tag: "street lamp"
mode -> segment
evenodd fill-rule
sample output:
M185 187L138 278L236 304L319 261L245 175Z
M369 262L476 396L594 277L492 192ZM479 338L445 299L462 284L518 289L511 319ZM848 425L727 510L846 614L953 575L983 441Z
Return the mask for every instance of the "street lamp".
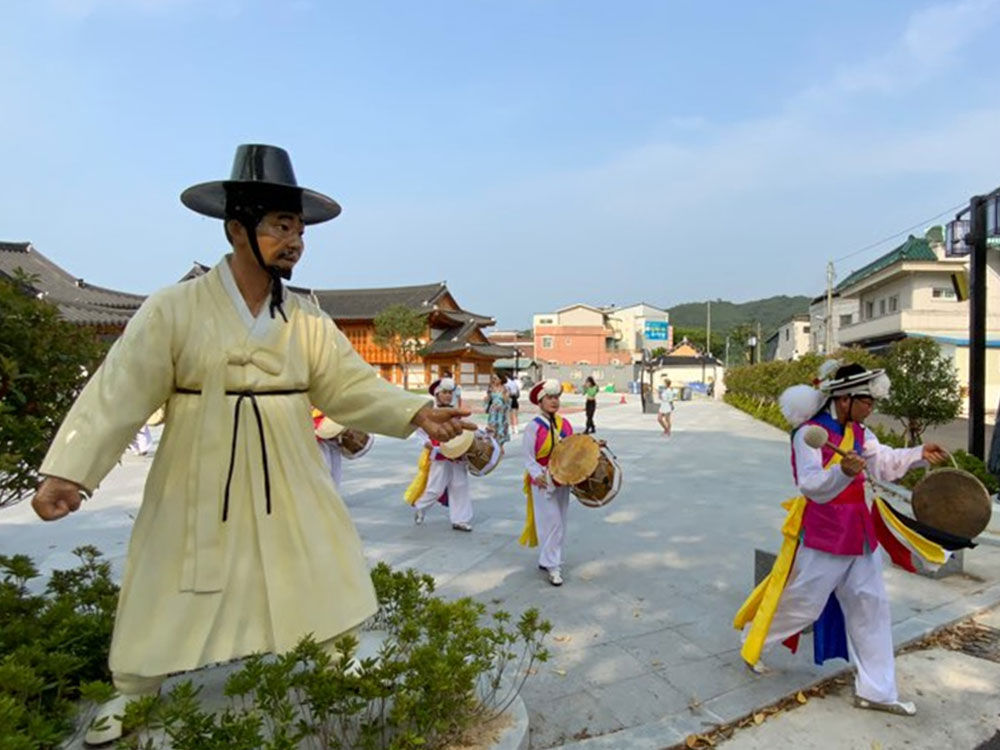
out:
M747 345L750 350L749 354L750 358L750 364L755 364L754 357L757 344L757 338L755 335L751 335L747 341Z
M960 255L965 248L970 255L969 324L969 402L968 453L984 459L985 418L986 326L987 246L995 245L1000 237L1000 187L987 195L972 196L969 206L956 215L955 220L948 225L946 253ZM968 234L964 236L964 243L957 242L964 225L964 216L968 216Z

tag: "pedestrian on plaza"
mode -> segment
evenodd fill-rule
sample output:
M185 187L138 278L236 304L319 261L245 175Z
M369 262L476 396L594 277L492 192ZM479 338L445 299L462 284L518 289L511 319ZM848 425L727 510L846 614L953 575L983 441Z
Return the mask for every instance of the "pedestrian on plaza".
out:
M42 520L56 520L78 510L118 460L122 450L159 405L166 403L170 422L155 454L128 548L108 664L118 694L99 708L85 739L89 744L108 743L122 736L121 716L130 702L158 692L165 676L261 652L284 653L309 633L339 660L334 642L375 614L378 604L357 531L318 454L309 413L311 403L341 423L401 439L417 428L442 441L476 428L460 409L440 408L377 377L326 313L304 296L289 292L283 284L303 254L305 226L336 218L341 208L334 200L297 184L288 153L270 145L239 146L230 179L195 185L180 195L185 207L220 220L232 251L206 274L156 292L145 300L67 415L39 471L44 477L31 504Z
M507 379L506 386L510 396L510 404L509 419L511 434L516 435L518 431L519 397L521 391L519 382L515 372L512 376Z
M672 414L674 410L674 403L676 395L674 390L671 386L671 380L665 379L663 385L660 390L659 397L660 403L657 418L658 422L663 430L663 437L670 438L672 433Z
M913 717L916 705L899 699L895 673L891 610L883 579L881 543L893 562L915 573L917 557L939 567L949 556L934 538L934 530L924 526L918 534L877 497L870 508L866 496L866 471L881 480L893 481L915 467L947 461L947 451L935 444L896 449L883 446L863 422L872 412L876 399L889 396L890 381L881 369L870 371L858 364L841 365L832 360L821 368L818 389L803 384L789 388L779 398L782 413L792 426L792 473L801 495L784 504L789 513L781 528L785 541L770 573L748 598L733 622L743 633L742 657L753 672L765 671L759 656L766 646L782 641L794 651L801 631L814 624L814 658L818 665L831 658L848 659L856 664L855 706ZM806 436L819 430L828 442L816 448Z
M556 484L548 470L549 459L556 444L574 433L570 422L558 414L562 385L557 379L549 379L538 383L531 390L529 396L531 403L539 407L539 414L526 425L523 438L523 448L526 470L523 486L526 497L526 524L519 540L520 545L541 546L538 562L539 568L547 573L550 584L560 587L563 583L561 571L569 501L570 487Z
M596 382L592 376L588 376L585 380L583 390L585 397L586 426L584 432L586 434L591 434L595 432L596 428L594 424L594 415L596 410L598 389Z
M487 428L501 446L510 440L509 416L510 412L510 394L505 384L502 376L495 372L491 376L490 384L484 398L484 407L487 417Z

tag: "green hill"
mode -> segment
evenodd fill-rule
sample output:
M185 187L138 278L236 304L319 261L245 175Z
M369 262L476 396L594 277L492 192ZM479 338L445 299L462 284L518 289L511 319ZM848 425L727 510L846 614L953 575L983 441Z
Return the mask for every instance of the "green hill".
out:
M806 296L791 296L781 295L772 297L740 303L718 300L712 300L711 313L713 333L725 334L741 324L759 322L766 336L795 314L807 313L811 298ZM706 302L692 302L677 305L668 309L671 325L677 328L704 328L706 323Z

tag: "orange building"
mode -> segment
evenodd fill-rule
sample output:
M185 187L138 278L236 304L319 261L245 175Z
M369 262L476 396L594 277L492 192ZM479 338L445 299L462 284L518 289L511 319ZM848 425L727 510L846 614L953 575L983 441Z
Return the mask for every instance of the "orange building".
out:
M461 385L488 385L495 360L509 355L509 349L493 344L482 328L495 325L494 318L462 310L443 282L415 286L345 290L318 290L292 289L313 298L334 320L360 354L379 371L382 377L396 383L403 383L403 371L389 350L375 345L374 317L381 311L393 305L402 305L427 316L424 353L413 363L409 365L408 384L411 388L428 384L448 370Z

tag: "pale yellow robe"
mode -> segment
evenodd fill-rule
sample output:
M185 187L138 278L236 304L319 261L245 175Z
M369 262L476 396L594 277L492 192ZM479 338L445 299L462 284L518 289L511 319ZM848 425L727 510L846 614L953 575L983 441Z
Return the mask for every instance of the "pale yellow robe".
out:
M376 612L376 600L357 533L317 447L310 412L310 403L338 422L370 432L402 438L411 432L410 419L427 401L380 380L326 314L308 300L290 293L283 304L289 322L270 318L267 307L254 319L237 289L225 259L205 276L162 290L145 301L68 414L42 466L41 473L75 481L89 490L96 488L149 415L166 401L166 422L129 545L109 662L112 672L154 677L262 651L286 651L308 632L321 642L349 630ZM227 521L222 522L223 491L230 462L236 396L226 390L305 390L298 394L257 396L265 438L273 510L267 515L261 445L252 402L245 398L241 406ZM201 394L177 393L176 388L200 390Z

